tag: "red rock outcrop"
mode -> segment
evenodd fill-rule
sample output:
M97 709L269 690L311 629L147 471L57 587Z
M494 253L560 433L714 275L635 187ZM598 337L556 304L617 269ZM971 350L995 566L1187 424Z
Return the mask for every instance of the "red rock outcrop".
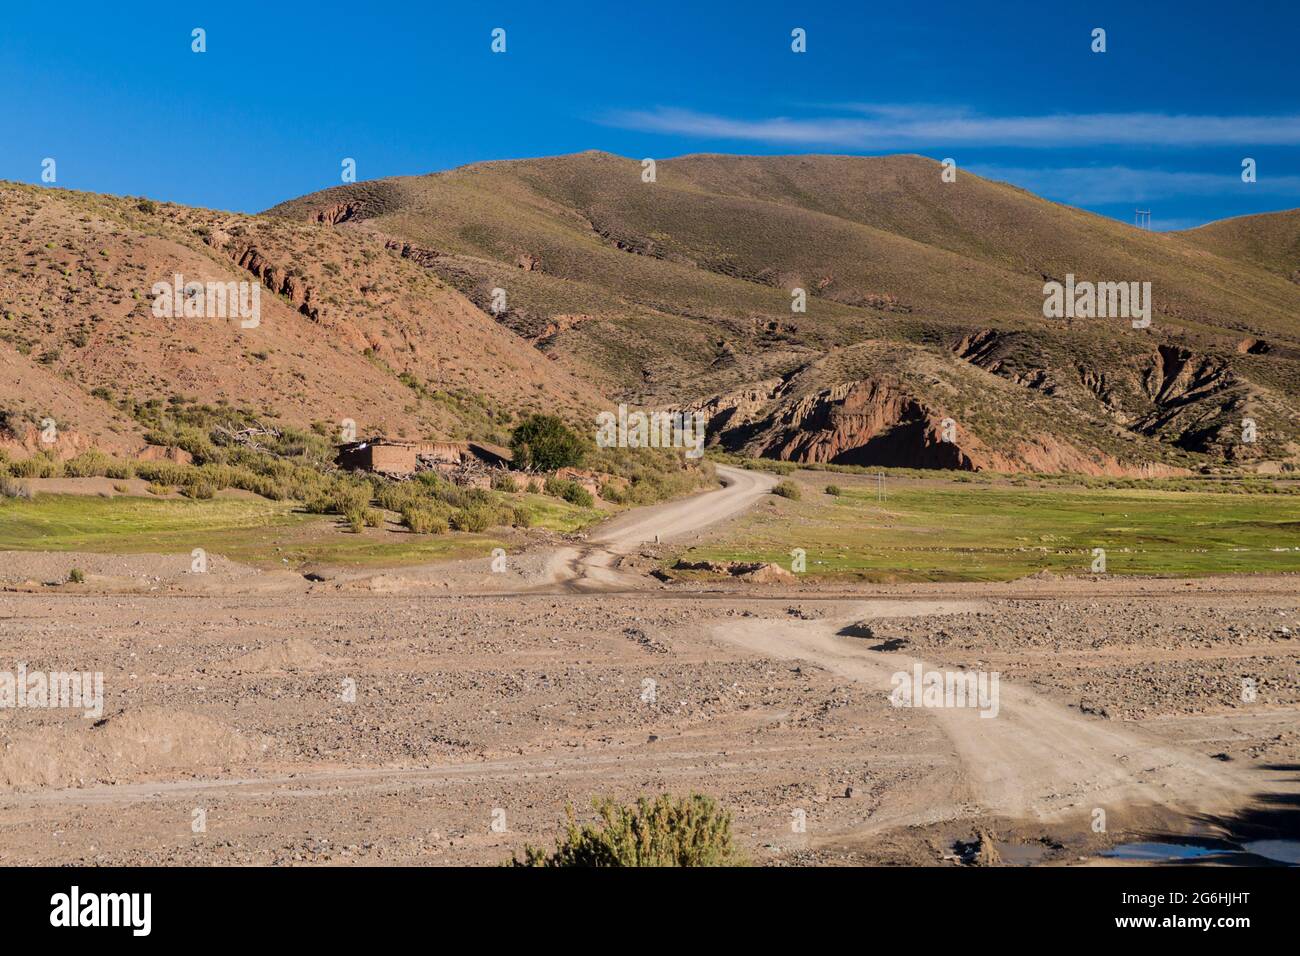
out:
M411 260L425 267L431 266L442 254L435 249L396 239L389 239L384 242L386 248L396 251L402 258Z
M334 204L315 211L310 218L313 222L330 225L335 225L363 217L365 210L365 203L358 201L347 202Z
M1083 448L1046 434L991 448L978 435L941 409L933 407L894 382L865 379L847 382L796 398L783 398L784 381L772 379L755 387L716 397L693 408L708 415L709 442L730 450L788 461L856 465L1001 472L1073 473L1100 476L1130 476L1153 477L1188 473L1185 469L1151 463L1126 463L1095 448Z
M314 292L301 274L281 267L271 262L253 246L237 247L229 253L232 261L258 278L265 287L274 293L284 295L301 314L316 322L321 321L321 310L314 300Z

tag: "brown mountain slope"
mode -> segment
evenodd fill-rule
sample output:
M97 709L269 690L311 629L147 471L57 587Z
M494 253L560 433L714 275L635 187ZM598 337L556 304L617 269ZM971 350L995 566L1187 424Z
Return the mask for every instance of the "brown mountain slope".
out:
M1145 232L962 172L949 184L937 163L921 158L693 156L657 162L655 182L644 182L641 163L602 152L544 159L480 164L439 174L338 187L270 209L273 216L333 224L338 231L402 243L409 256L486 308L494 287L509 294L501 321L589 380L636 404L724 405L765 395L746 430L715 432L727 446L803 458L834 448L837 460L920 460L935 436L899 411L910 401L930 417L959 404L969 409L959 433L987 448L1053 445L1059 454L1004 453L997 466L1058 470L1074 460L1113 472L1295 458L1300 387L1300 289L1280 267L1291 253L1266 234L1267 254L1210 244L1193 236ZM1043 317L1044 281L1150 281L1154 303L1150 328L1134 328L1128 318L1047 319ZM861 385L854 396L880 396L905 387L902 404L888 402L876 436L840 424L843 414L801 417L791 388L767 389L769 382L797 382L812 394ZM751 438L789 419L828 434L773 444ZM1243 443L1243 417L1257 421L1258 441ZM791 311L794 289L807 290L807 312ZM974 374L939 375L955 360Z
M12 458L22 458L34 452L49 449L67 458L93 447L118 456L131 457L146 445L144 434L136 423L107 403L92 397L42 364L7 347L0 347L0 448Z
M1300 284L1300 209L1283 212L1232 218L1176 234L1183 240L1225 258L1273 272L1293 283Z
M49 414L70 434L118 450L139 438L113 439L113 428L127 434L132 428L106 399L183 397L209 403L225 402L294 424L356 422L359 431L502 439L512 416L538 409L585 417L602 400L591 387L567 374L525 341L486 315L428 271L372 237L338 232L329 224L302 224L149 202L0 183L0 252L7 266L0 278L0 403L11 433L20 433ZM261 323L245 329L238 318L156 318L153 284L172 281L176 273L184 281L261 283ZM71 440L59 448L71 454Z

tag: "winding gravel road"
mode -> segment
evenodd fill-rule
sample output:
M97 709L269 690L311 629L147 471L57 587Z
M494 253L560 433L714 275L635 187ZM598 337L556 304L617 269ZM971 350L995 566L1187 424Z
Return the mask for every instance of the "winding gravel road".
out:
M551 557L543 587L559 586L566 590L590 592L634 590L645 586L644 576L620 571L617 566L622 558L643 545L664 542L687 535L741 513L750 508L777 484L778 479L769 474L718 465L715 470L725 485L722 489L627 512L602 525L589 539L585 548L561 548Z

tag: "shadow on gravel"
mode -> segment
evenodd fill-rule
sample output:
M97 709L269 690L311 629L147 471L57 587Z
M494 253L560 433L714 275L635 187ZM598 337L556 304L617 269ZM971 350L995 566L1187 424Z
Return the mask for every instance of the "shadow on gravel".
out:
M1216 831L1225 835L1216 839L1190 837L1185 833L1152 833L1146 835L1146 842L1125 844L1114 848L1107 856L1136 858L1136 854L1147 853L1155 855L1144 857L1157 865L1209 864L1223 866L1300 866L1300 793L1261 793L1248 805L1230 814L1198 814L1189 818L1197 830ZM1285 782L1294 783L1300 781L1300 764L1273 764L1262 769L1288 775Z
M870 626L862 623L856 623L842 628L837 632L837 636L849 637L861 639L876 639L876 636ZM906 638L888 638L877 644L866 648L869 650L887 652L900 650L910 643Z

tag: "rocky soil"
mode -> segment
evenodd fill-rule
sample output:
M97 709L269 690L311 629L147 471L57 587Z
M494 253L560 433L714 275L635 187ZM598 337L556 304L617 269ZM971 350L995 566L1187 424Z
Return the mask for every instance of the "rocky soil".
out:
M1093 834L1083 819L1011 819L990 811L963 785L971 770L931 712L891 707L887 688L862 684L815 661L754 651L717 638L718 628L823 628L840 619L867 623L837 638L849 647L880 646L946 666L1000 669L1004 681L1085 719L1218 763L1250 793L1288 786L1278 769L1300 762L1295 645L1300 599L1284 578L1188 586L1180 582L1053 584L1041 599L997 594L1009 586L948 586L957 606L928 586L875 589L854 599L802 595L793 601L751 584L713 593L528 594L468 596L427 588L386 596L321 587L277 594L0 594L0 669L103 671L105 701L101 722L61 709L0 709L0 863L493 864L528 844L550 843L570 804L582 813L594 796L699 791L717 796L733 813L749 859L762 864L910 863L964 865L952 845L983 828L996 835L1004 862L1075 862L1151 826L1189 831L1201 826L1187 809L1144 804L1112 808L1109 833ZM1240 700L1240 678L1257 680L1256 699Z

